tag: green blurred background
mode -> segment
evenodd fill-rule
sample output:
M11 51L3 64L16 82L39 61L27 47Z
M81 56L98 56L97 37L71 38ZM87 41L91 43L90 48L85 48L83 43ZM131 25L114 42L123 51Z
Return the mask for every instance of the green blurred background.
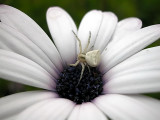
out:
M66 10L72 17L75 21L76 25L78 26L84 14L90 10L95 9L99 9L103 11L111 11L115 13L118 16L119 20L123 19L127 17L136 17L140 18L143 22L143 27L148 26L154 24L159 24L160 22L160 0L0 0L0 4L6 4L14 7L22 11L28 15L33 19L43 28L46 33L50 36L48 28L46 22L46 12L49 7L54 6L59 6ZM0 79L0 97L1 97L18 92L23 91L34 90L38 88L32 88L34 87L25 86L11 82ZM154 94L148 94L150 95L160 99L160 93L156 93ZM158 40L158 41L148 47L160 45L160 40Z

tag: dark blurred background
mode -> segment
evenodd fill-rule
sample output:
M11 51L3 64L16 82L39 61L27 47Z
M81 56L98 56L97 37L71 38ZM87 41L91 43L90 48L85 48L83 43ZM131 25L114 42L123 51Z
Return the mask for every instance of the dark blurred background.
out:
M66 10L72 17L74 20L77 26L78 26L84 14L90 10L95 9L99 9L103 11L111 11L115 13L118 16L119 20L123 19L127 17L136 17L140 18L143 22L143 27L148 26L154 24L160 24L160 0L0 0L0 4L6 4L14 7L22 11L28 15L38 23L46 33L50 36L48 28L46 22L46 12L49 7L54 6L59 6ZM11 82L0 79L0 97L1 97L18 92L23 91L33 90L37 89L37 88L26 86ZM157 93L153 94L148 94L152 96L160 99L160 93ZM158 40L158 41L149 46L149 47L153 46L157 46L160 45L160 40Z

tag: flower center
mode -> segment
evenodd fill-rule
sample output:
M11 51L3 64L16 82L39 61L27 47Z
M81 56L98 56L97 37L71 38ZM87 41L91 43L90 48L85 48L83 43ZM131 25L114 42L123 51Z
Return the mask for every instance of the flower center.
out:
M80 104L84 102L89 102L101 94L103 89L103 85L102 76L98 70L96 68L90 67L90 72L86 66L85 69L81 80L80 81L81 69L82 71L81 65L79 65L75 67L70 66L63 71L60 75L60 77L57 81L56 90L60 97L69 99L73 101L78 104Z

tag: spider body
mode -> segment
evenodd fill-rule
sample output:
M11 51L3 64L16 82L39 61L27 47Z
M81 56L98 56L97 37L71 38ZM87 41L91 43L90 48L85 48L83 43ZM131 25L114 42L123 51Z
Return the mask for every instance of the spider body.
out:
M77 85L78 85L81 79L82 79L83 73L85 69L85 66L87 66L89 70L90 72L90 70L89 66L94 67L98 66L100 61L100 54L99 50L94 50L87 52L88 47L90 42L91 34L91 32L89 32L89 35L88 42L84 50L85 51L82 51L82 47L81 42L77 35L76 35L74 31L72 31L77 39L79 43L80 53L78 55L77 60L75 64L70 64L70 66L76 66L80 63L82 67L82 69L79 81Z

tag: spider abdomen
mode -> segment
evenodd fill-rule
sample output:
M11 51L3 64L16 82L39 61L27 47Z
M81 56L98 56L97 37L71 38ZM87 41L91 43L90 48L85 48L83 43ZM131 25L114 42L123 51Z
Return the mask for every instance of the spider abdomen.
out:
M100 61L100 51L98 50L92 50L94 51L90 51L86 53L85 59L88 65L92 67L94 67L98 66L98 65Z

